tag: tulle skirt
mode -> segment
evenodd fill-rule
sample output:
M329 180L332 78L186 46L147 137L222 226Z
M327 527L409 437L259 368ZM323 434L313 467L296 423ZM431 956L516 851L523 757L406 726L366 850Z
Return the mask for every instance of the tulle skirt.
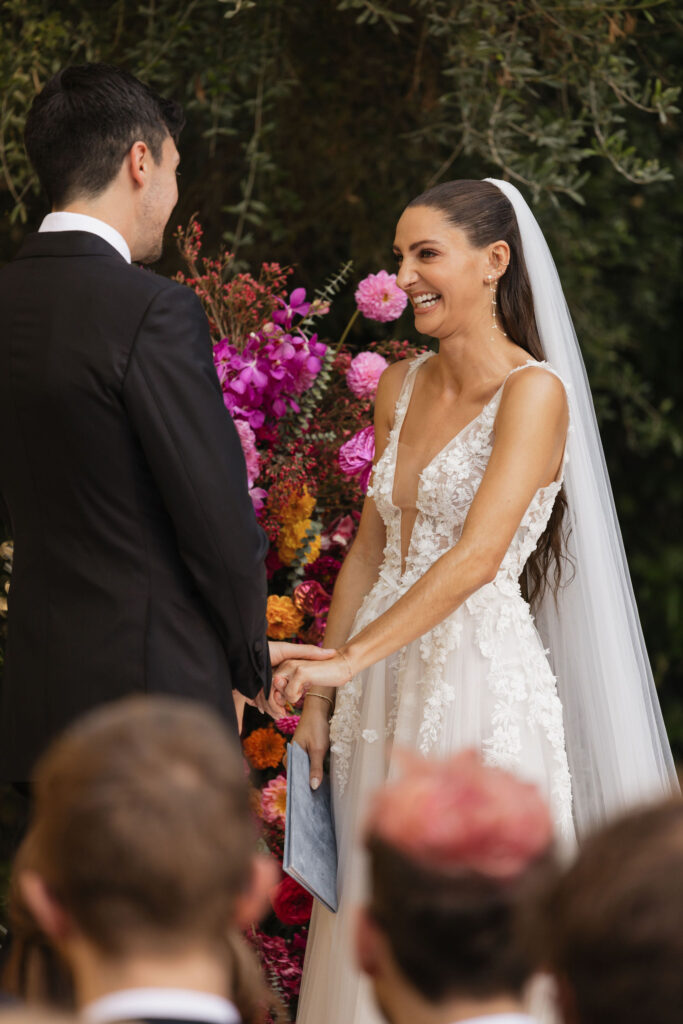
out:
M467 602L433 632L365 670L350 684L357 694L338 697L333 745L331 759L332 793L338 851L339 910L335 915L316 902L311 921L296 1024L384 1024L373 1002L370 983L357 971L354 948L355 917L367 894L367 868L363 842L369 801L374 791L400 770L400 750L405 748L439 759L471 746L482 751L487 762L499 764L538 786L550 804L560 845L570 851L575 842L571 817L571 790L555 681L526 603L519 597L505 597L487 585L476 600ZM396 595L378 590L364 606L353 632L379 615L394 602Z

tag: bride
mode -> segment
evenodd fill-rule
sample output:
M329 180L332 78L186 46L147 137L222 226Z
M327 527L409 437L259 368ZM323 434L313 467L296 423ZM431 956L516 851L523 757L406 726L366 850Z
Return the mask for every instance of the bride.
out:
M279 668L274 686L288 701L307 695L295 739L310 754L312 787L317 787L329 745L339 864L339 912L316 905L311 923L298 1016L299 1024L374 1024L379 1021L367 984L355 970L351 948L354 911L365 892L361 835L368 795L395 771L395 750L405 746L436 758L474 745L488 761L537 784L549 803L559 843L568 851L587 830L623 808L672 789L675 777L635 606L582 359L553 262L536 221L518 190L504 181L444 182L410 202L399 221L394 242L399 284L410 297L418 330L439 340L439 350L389 367L381 379L375 406L376 461L356 540L340 572L328 620L324 646L337 648L337 656L323 663L289 662Z

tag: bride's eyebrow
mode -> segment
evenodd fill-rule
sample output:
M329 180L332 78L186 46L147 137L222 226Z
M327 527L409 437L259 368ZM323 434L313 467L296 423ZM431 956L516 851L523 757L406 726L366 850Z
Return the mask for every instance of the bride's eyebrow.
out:
M410 245L409 251L413 251L421 246L426 245L439 245L440 243L435 240L421 240Z

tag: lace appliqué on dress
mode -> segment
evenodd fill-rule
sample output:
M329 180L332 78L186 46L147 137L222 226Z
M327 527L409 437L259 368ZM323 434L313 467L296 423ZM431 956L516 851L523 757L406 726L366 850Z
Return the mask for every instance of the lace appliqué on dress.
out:
M566 454L558 480L534 494L493 582L482 587L448 618L417 641L420 668L416 679L407 679L407 648L402 649L393 666L393 704L386 726L386 736L393 737L399 716L411 719L409 703L422 715L417 734L417 747L425 755L440 743L445 715L457 696L447 670L448 659L461 643L464 615L474 617L476 643L489 664L486 684L495 701L490 732L483 745L487 761L513 769L521 757L521 725L543 732L550 744L555 767L551 782L554 816L562 832L571 826L571 783L565 748L561 706L554 677L517 581L547 524L564 475ZM403 573L401 551L401 514L392 501L399 432L406 414L418 368L432 353L425 353L413 362L404 380L386 450L375 466L369 491L386 526L386 543L381 574L360 608L350 636L360 631L416 582L457 541L488 464L494 440L494 426L504 384L482 410L424 469L418 481L416 518ZM336 710L330 726L337 782L342 793L350 775L354 747L361 737L363 684L372 669L357 676L338 693ZM528 363L556 373L547 363ZM514 644L505 643L513 634Z

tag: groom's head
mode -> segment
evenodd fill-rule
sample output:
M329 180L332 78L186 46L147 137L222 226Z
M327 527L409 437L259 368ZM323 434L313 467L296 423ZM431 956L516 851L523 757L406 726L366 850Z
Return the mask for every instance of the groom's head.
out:
M56 74L36 97L28 114L25 133L26 150L54 211L70 209L107 219L108 210L113 210L135 260L148 263L161 255L163 231L177 199L176 169L179 160L176 143L183 124L182 108L175 102L166 100L133 76L121 69L98 63L65 68Z

